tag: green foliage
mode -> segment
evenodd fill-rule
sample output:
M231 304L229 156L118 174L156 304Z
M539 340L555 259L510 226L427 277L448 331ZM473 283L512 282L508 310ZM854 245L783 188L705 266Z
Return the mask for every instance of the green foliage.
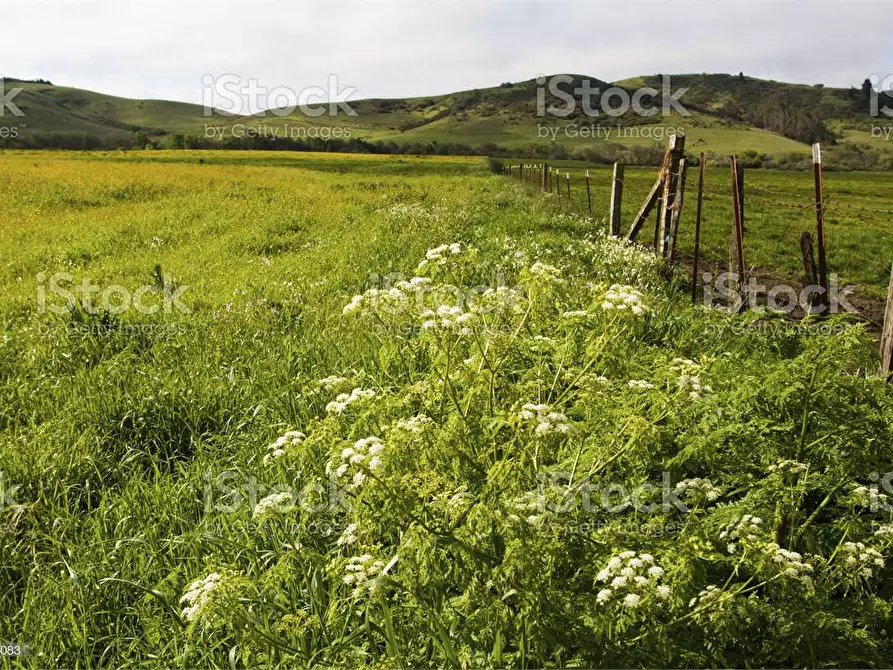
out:
M2 245L18 252L4 268L0 335L0 460L9 501L0 511L0 637L30 643L32 667L161 663L174 666L469 667L797 666L883 667L889 664L891 519L882 478L891 470L891 390L874 373L873 343L862 327L842 322L831 332L766 314L736 315L689 305L651 252L591 233L595 226L469 161L245 155L245 163L213 152L187 162L178 154L153 152L137 158L45 156L15 161L16 177L0 181L7 209L0 225ZM37 314L33 276L62 270L133 288L147 283L158 297L185 285L189 313ZM82 210L56 206L67 198L83 203Z

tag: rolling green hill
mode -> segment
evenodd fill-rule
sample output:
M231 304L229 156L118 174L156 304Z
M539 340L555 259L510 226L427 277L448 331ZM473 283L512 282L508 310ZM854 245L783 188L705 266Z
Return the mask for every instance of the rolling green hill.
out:
M132 100L48 83L7 81L7 85L24 89L14 100L26 116L15 119L15 133L0 140L0 146L23 147L109 148L140 146L225 146L236 147L317 148L328 142L338 149L397 151L424 153L502 153L599 161L622 157L633 162L653 162L669 133L686 133L690 149L720 155L732 152L775 157L808 154L808 144L816 140L834 146L841 155L874 163L870 167L893 167L893 147L886 137L872 137L867 93L860 88L840 89L777 82L724 74L671 75L672 90L689 89L678 99L690 114L642 116L630 110L618 116L609 116L602 110L597 118L584 114L578 94L574 112L566 117L537 115L537 79L422 98L362 100L350 103L358 115L308 117L299 111L286 116L262 115L236 117L221 114L205 117L200 105L158 100ZM643 85L660 89L660 74L623 80L614 84L631 95ZM569 75L573 82L560 88L569 92L588 77ZM612 85L590 77L593 87L607 88ZM547 93L546 105L562 102Z

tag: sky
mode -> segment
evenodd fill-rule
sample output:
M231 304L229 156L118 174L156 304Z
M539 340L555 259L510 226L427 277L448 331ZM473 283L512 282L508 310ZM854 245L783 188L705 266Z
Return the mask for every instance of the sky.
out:
M845 0L675 0L664 2L627 0L27 0L2 0L3 37L0 41L0 76L48 79L55 83L127 97L203 102L203 77L233 75L267 88L286 87L293 91L326 86L330 75L337 75L338 90L353 89L349 99L432 95L567 72L613 81L643 74L725 72L809 84L856 87L868 76L893 74L893 0Z

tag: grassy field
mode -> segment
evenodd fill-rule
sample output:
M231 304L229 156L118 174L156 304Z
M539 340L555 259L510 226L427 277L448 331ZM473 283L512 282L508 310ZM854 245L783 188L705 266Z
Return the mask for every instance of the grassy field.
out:
M818 325L694 307L651 252L594 234L595 223L489 170L484 160L232 152L5 153L0 166L0 641L29 646L24 667L157 665L167 667L470 667L809 666L884 667L891 656L891 511L886 507L893 435L890 388L876 373L874 345L863 326L836 319ZM829 191L873 205L876 176L829 176ZM626 206L632 210L651 175L632 170ZM803 181L766 185L800 193ZM705 225L719 227L718 199Z

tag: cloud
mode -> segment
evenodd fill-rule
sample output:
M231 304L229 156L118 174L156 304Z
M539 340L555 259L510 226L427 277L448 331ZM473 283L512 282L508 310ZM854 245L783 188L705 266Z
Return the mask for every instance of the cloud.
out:
M201 101L201 76L234 73L268 87L325 85L329 74L336 73L342 86L357 86L357 97L394 97L435 94L570 71L612 81L641 74L685 72L745 72L752 76L842 86L857 85L871 73L885 74L893 65L885 47L893 10L888 2L835 2L814 0L626 2L606 5L585 0L546 1L418 0L213 0L31 0L4 8L4 36L0 49L5 76L49 78L55 82L125 96Z

